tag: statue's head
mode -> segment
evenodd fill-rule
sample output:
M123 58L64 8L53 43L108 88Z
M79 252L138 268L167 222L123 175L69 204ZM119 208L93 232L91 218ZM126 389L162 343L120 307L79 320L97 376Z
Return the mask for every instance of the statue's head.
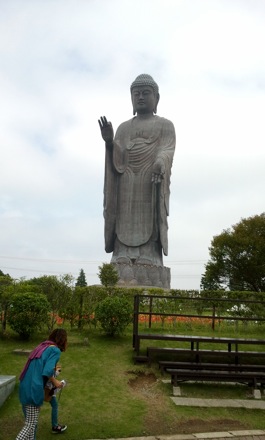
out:
M150 75L146 74L142 74L138 76L133 82L130 87L133 106L133 114L140 113L145 113L146 111L145 109L141 110L141 106L137 106L137 96L139 97L140 93L146 94L146 96L149 95L148 98L150 109L148 110L156 114L157 110L157 106L160 98L158 85Z

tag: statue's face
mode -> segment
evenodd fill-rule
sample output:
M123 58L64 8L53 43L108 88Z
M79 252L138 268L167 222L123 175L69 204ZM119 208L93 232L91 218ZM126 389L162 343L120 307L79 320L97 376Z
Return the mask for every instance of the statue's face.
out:
M133 88L131 92L132 102L134 111L140 114L144 114L153 113L156 107L158 101L158 97L156 96L152 87L148 86L138 86Z

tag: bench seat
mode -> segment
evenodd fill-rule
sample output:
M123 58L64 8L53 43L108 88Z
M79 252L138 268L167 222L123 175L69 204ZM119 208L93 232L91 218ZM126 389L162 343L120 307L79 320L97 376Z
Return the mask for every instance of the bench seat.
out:
M180 369L167 369L167 371L171 376L171 382L173 386L177 386L180 383L184 381L196 381L233 382L246 384L255 388L257 388L257 384L260 383L261 385L265 385L265 372L251 371L238 371L216 370L210 370Z
M222 363L218 363L212 362L211 363L205 362L200 363L196 362L185 362L163 361L158 361L159 367L162 373L168 371L168 369L179 369L202 370L204 369L209 370L215 370L238 371L248 371L265 372L265 365L249 364Z
M247 361L247 363L251 363L250 360L255 357L255 363L265 364L265 352L255 351L236 351L201 349L203 350L193 350L182 348L154 347L147 347L146 353L148 360L149 365L154 358L159 355L160 359L158 360L164 360L161 358L167 358L170 354L170 359L175 361L180 360L184 360L191 362L196 362L198 363L203 361L206 362L210 359L214 359L222 361L226 360L227 363L231 363L240 364L242 360Z
M140 343L142 340L159 341L157 340L166 341L169 343L175 342L188 344L191 350L197 349L196 350L202 349L201 344L214 344L217 349L219 344L227 346L227 351L238 351L239 347L243 345L246 346L246 345L259 346L265 345L265 339L245 338L220 337L216 336L205 336L170 334L141 333L135 333L133 339L133 346L138 356L140 353Z

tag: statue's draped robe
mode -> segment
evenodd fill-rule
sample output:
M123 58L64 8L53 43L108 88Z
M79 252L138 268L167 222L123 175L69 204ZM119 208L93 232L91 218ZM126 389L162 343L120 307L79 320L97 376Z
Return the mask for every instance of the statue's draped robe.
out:
M104 197L105 239L105 252L111 252L115 250L115 243L117 239L127 247L139 247L148 242L154 234L154 229L157 229L156 234L165 255L168 253L167 224L167 217L169 213L170 176L175 146L175 132L173 124L165 118L154 116L148 129L141 137L136 135L135 126L137 122L134 118L121 124L118 129L113 142L113 147L106 146ZM157 159L161 159L165 167L165 174L160 184L153 184L152 179L153 165Z

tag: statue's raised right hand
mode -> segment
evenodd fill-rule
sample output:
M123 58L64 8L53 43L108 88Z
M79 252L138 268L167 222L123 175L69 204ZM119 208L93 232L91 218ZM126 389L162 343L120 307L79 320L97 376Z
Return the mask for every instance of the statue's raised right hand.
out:
M113 130L112 123L107 121L107 118L104 116L98 120L101 131L101 134L104 141L108 144L112 143L113 142L114 134Z

